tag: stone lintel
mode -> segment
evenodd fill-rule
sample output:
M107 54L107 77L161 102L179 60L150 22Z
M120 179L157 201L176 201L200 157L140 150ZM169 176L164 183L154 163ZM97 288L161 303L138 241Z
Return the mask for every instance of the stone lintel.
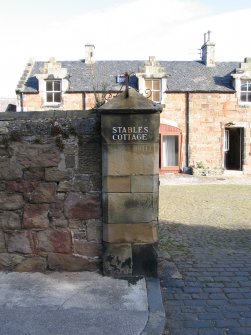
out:
M158 241L158 236L156 223L152 223L150 224L105 224L103 228L103 241L111 243L154 243Z

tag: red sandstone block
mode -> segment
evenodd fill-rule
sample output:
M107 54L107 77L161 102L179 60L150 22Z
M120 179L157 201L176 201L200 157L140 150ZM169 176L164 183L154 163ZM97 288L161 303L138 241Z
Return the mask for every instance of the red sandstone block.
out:
M66 253L70 253L72 250L72 243L70 231L66 229L56 229L54 230L48 230L42 231L37 233L37 249L41 251L47 252Z
M65 216L69 219L80 219L84 220L91 219L97 219L101 217L101 200L99 195L93 194L84 194L80 192L73 192L69 193L65 201L64 210Z

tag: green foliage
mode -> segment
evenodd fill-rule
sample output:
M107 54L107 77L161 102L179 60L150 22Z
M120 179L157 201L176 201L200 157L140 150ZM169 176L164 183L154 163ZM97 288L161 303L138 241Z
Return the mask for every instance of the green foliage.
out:
M196 161L196 166L195 167L199 169L205 169L206 168L203 162L201 161L197 162Z

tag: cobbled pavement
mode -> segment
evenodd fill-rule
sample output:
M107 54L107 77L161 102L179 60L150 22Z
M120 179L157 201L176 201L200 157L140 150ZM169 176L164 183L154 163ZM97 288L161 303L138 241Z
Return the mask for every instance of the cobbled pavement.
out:
M163 301L166 314L166 326L163 335L251 335L251 177L192 178L192 176L169 177L160 177L160 207L159 230L160 246L158 267Z

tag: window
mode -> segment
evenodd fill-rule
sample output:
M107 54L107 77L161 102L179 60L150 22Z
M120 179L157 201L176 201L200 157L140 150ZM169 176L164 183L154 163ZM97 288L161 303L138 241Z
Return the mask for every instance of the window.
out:
M176 173L181 171L182 157L181 153L182 143L182 133L181 129L177 128L177 127L166 124L161 123L160 126L160 174L169 173Z
M244 102L251 102L251 79L249 80L241 80L241 101Z
M61 101L61 81L59 80L47 80L46 83L46 102L49 103L60 103Z
M150 95L149 98L150 99L155 102L160 102L161 100L161 83L160 79L146 79L145 82L145 88L147 97L149 95ZM151 96L150 94L151 92Z
M173 166L177 166L178 164L178 140L179 140L178 136L172 135L171 136L165 135L167 136L163 136L163 167Z

